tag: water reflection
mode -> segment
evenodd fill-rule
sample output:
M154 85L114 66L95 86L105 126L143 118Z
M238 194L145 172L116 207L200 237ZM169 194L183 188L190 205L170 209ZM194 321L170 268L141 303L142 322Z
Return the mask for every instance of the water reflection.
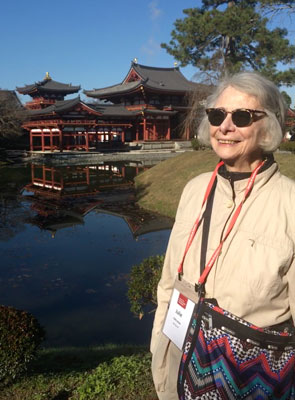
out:
M2 170L0 180L1 198L0 252L2 263L0 271L0 283L1 303L28 310L36 315L47 329L49 345L89 345L104 342L125 342L146 343L149 339L152 317L148 317L142 321L137 321L130 313L126 293L126 278L131 267L150 255L163 253L166 247L172 221L140 210L135 206L132 185L134 176L143 168L139 165L127 165L122 163L117 165L105 164L94 166L83 166L52 168L34 165L24 169L10 168Z

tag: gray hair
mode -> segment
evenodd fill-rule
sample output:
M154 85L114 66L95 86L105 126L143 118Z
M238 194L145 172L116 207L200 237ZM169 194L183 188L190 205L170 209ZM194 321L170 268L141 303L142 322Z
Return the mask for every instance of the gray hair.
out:
M226 77L220 81L214 92L207 98L206 108L214 107L219 97L226 88L232 87L257 99L261 106L267 114L268 118L263 118L264 124L265 134L261 139L259 146L265 152L273 152L278 148L283 138L285 127L285 119L287 108L282 95L274 83L256 72L241 72L234 75ZM198 138L201 143L205 145L210 145L210 124L205 113L198 128Z

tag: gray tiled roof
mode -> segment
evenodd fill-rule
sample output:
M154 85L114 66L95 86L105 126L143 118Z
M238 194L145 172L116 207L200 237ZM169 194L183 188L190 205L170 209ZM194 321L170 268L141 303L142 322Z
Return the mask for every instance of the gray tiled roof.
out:
M104 115L102 116L111 117L128 117L137 115L139 112L138 110L134 111L130 110L127 110L124 106L120 105L110 105L98 104L96 105L92 104L87 104L90 106L96 110L96 111L100 112Z
M83 91L87 96L101 98L119 94L123 94L135 90L141 86L147 89L164 92L184 93L186 92L195 90L199 85L186 79L180 71L179 68L161 68L144 66L133 62L129 71L122 83L100 89L88 90ZM132 69L138 74L141 79L136 81L129 82L125 82L129 74Z
M197 84L186 79L180 71L178 67L172 68L163 68L151 67L133 63L131 67L142 79L146 81L146 86L151 88L167 90L176 91L181 91L181 92L194 90L196 88Z
M28 110L27 113L30 116L35 116L52 114L56 113L59 114L65 112L75 106L81 102L79 95L78 97L77 97L73 99L61 101L58 101L54 104L47 107L43 109L32 110Z
M124 107L125 106L113 104L98 104L86 103L82 101L79 96L75 98L70 100L58 101L54 104L47 107L43 109L31 110L27 110L26 112L29 117L36 117L44 115L48 115L61 114L65 113L80 103L91 109L95 112L101 114L102 117L117 118L121 118L128 117L126 118L134 117L144 112L149 114L166 115L171 115L177 113L177 111L154 110L145 108L134 110L129 110Z
M136 89L141 86L142 82L143 81L136 81L132 82L129 82L125 84L118 84L107 87L100 89L88 90L90 91L84 90L85 94L90 97L99 97L104 95L107 94L111 95L112 94L124 94Z
M37 92L42 93L55 93L70 94L75 93L79 91L81 87L79 86L73 86L70 84L66 84L55 81L51 79L44 79L44 80L30 85L26 85L23 87L18 87L16 88L19 93L24 94L31 95L29 94Z
M70 100L58 101L54 104L47 107L43 109L33 110L27 110L27 115L31 117L46 115L62 114L65 113L80 103L81 103L88 107L94 111L108 117L125 117L123 116L129 117L135 115L137 115L139 111L128 111L124 106L116 105L94 104L82 102L79 96Z

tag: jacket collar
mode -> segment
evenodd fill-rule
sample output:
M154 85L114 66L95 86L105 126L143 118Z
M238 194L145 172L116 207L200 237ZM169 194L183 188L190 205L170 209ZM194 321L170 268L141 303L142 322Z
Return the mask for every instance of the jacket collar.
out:
M220 173L218 173L217 178L218 186L220 186L227 194L232 196L233 192L237 195L245 190L251 173L230 173L221 167ZM266 162L257 175L255 181L254 186L251 192L255 192L264 186L273 176L278 170L278 166L273 157L269 158L268 156Z

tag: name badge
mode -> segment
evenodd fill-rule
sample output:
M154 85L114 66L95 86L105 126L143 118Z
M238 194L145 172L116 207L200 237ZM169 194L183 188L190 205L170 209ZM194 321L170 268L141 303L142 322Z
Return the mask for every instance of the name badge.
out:
M178 289L174 288L172 294L170 303L165 322L163 328L163 332L181 351L183 348L184 342L189 325L193 312L195 305L195 303L179 291Z

